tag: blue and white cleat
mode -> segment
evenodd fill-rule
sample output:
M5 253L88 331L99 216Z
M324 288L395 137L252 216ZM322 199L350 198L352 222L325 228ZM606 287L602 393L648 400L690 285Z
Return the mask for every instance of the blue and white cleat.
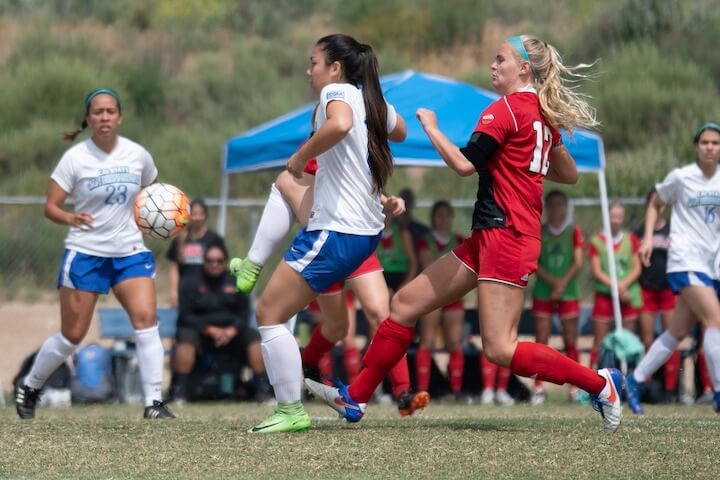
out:
M620 425L622 416L622 405L620 391L621 393L624 381L622 373L618 369L611 368L609 369L601 369L597 373L606 380L606 384L602 391L597 395L591 395L591 402L593 409L599 412L602 418L604 431L612 433L616 431Z
M339 413L340 417L352 423L359 422L363 417L366 407L366 403L358 403L352 400L348 393L348 386L339 383L339 386L332 387L308 378L306 378L305 383L307 387L315 397L323 401L329 406Z
M715 391L714 394L715 412L719 413L720 415L720 391Z
M635 379L633 374L630 374L626 379L626 385L627 399L628 405L633 413L637 415L644 415L644 410L641 405L640 399L641 399L642 388L642 384Z

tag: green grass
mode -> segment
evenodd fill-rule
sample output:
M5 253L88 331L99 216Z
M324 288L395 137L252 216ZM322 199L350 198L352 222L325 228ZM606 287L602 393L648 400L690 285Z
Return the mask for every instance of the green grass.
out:
M39 410L36 420L20 422L10 407L0 408L0 478L304 478L712 478L720 474L720 464L713 450L720 442L720 418L708 407L650 406L644 418L628 417L616 435L602 434L598 416L589 408L556 401L539 409L524 405L508 408L432 404L421 416L401 420L392 407L373 406L360 425L349 425L335 419L331 411L317 403L308 406L315 423L310 433L251 435L245 431L270 413L269 407L246 404L206 404L177 409L179 420L162 422L142 421L139 407L119 406L76 407L71 409Z

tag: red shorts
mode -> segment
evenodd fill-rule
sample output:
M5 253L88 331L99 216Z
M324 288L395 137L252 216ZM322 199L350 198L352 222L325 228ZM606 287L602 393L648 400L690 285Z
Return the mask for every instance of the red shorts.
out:
M465 307L463 302L462 300L458 300L442 307L442 312L444 312L462 310L464 311Z
M346 304L348 309L355 307L355 298L354 294L352 290L348 290L345 292L346 298ZM308 312L315 313L320 313L320 306L315 298L306 308Z
M357 269L346 278L346 280L351 280L366 274L384 270L382 267L376 253L374 251ZM344 282L336 282L320 294L334 294L343 290L344 286Z
M611 296L599 293L596 293L592 313L592 320L600 322L610 322L614 320L614 315ZM625 302L621 302L620 307L623 320L633 320L637 318L640 309L632 306Z
M661 290L651 290L643 287L642 289L643 305L641 311L654 314L661 311L672 311L675 307L676 298L669 287Z
M534 273L537 268L537 262L540 252L541 243L540 239L525 235L508 228L488 228L490 229L474 230L471 237L453 250L453 254L469 269L476 273L478 280L489 280L504 283L523 288L527 286L530 275Z
M565 319L579 317L580 311L580 304L579 300L545 300L534 298L533 300L532 311L535 316L550 317L554 314L558 315L560 319Z

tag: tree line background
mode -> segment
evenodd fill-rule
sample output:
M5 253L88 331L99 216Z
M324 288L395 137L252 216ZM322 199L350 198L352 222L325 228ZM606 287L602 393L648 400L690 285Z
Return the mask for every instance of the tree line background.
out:
M50 173L68 144L61 140L61 132L75 129L82 120L84 94L101 85L117 89L122 97L125 117L122 134L144 145L155 157L161 180L178 185L193 196L219 196L221 150L227 138L313 100L304 76L311 47L320 36L338 31L348 33L375 47L384 75L409 68L451 76L489 89L489 67L497 46L507 36L519 33L536 34L558 48L566 64L595 63L595 78L577 86L597 108L607 152L608 185L610 196L644 196L648 189L673 166L693 161L692 135L702 122L720 119L720 12L714 0L549 0L303 0L224 1L220 0L0 0L0 195L44 195ZM412 180L419 198L473 198L477 185L442 169ZM275 172L232 176L230 196L264 198ZM26 240L8 235L8 230L25 228L31 237L36 230L35 219L6 209L0 217L0 243L21 246ZM597 195L595 178L585 177L567 192L574 197ZM57 247L35 255L33 271L52 261L54 271ZM409 184L407 170L398 169L390 185L390 191ZM0 254L0 265L17 257L17 251L5 247ZM56 228L59 240L65 233Z

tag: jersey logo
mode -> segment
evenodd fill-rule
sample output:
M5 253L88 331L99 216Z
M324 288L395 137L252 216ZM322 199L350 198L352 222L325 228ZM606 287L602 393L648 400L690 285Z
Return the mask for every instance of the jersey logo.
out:
M329 100L339 98L344 98L345 96L345 92L343 91L331 91L326 93L326 99Z
M493 114L485 114L487 115L483 115L481 119L481 124L483 125L487 125L491 124L494 120L495 118Z

